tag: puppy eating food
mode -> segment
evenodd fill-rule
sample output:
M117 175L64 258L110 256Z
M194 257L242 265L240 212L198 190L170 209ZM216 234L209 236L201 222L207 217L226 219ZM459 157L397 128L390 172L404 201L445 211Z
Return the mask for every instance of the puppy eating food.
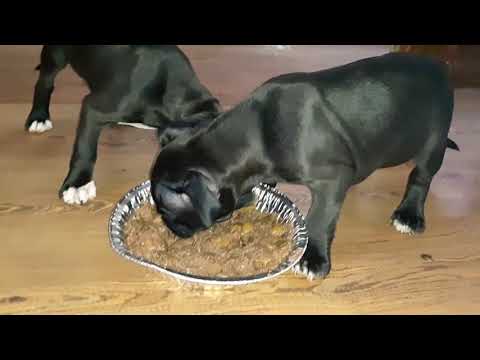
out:
M296 269L311 279L324 278L331 272L331 248L342 206L351 187L362 182L378 169L393 167L413 160L416 166L410 176L404 198L392 217L392 222L399 231L406 233L422 233L425 229L424 208L431 182L441 167L447 149L459 150L457 145L448 138L454 107L454 92L450 83L448 67L444 64L431 59L407 54L388 54L319 72L286 74L270 80L253 92L249 98L214 121L208 129L202 130L190 139L173 142L159 155L151 173L152 192L157 209L170 229L178 235L187 238L214 225L218 219L227 216L245 203L245 196L259 183L289 183L307 186L311 190L313 201L307 219L307 227L310 237L307 250Z
M219 103L199 80L189 60L177 46L169 45L45 45L42 51L39 78L36 85L32 109L24 128L31 133L41 133L51 130L53 126L50 115L50 101L54 88L54 81L58 74L68 65L86 82L90 92L83 101L78 128L68 175L60 189L59 196L68 204L84 204L96 197L96 188L93 177L94 169L97 158L97 147L100 135L104 127L116 124L140 124L158 130L159 140L162 146L179 136L189 136L199 128L207 126L221 111ZM177 126L172 129L169 125L173 122L177 122Z

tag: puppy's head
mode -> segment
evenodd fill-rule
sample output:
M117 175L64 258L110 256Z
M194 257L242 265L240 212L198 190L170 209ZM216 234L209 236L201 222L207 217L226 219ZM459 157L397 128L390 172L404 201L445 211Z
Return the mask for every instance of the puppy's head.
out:
M220 189L211 176L206 173L184 167L174 169L165 164L165 167L155 167L152 173L151 191L157 211L162 217L167 227L176 235L183 238L188 238L200 231L208 229L218 221L234 211L235 203L233 192L228 189Z

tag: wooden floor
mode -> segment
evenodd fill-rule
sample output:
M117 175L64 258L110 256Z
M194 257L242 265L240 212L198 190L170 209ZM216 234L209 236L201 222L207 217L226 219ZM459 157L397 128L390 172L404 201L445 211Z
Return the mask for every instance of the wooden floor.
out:
M2 129L0 133L0 268L0 314L423 314L480 314L480 90L458 90L454 125L451 136L462 148L462 153L448 152L443 168L435 180L427 206L428 232L417 238L405 237L393 231L388 224L389 217L401 200L410 168L406 166L379 172L350 193L342 215L333 251L334 269L328 280L312 283L290 274L273 281L241 288L205 289L186 286L132 264L120 258L110 249L107 234L107 221L114 204L126 191L146 178L157 149L152 132L126 128L116 128L105 132L101 141L96 177L99 198L85 208L71 208L61 203L55 195L66 173L82 96L87 92L81 81L68 71L60 76L53 100L52 113L55 130L42 136L32 136L23 132L23 124L29 110L40 46L5 46L0 46L0 109ZM306 46L283 52L260 46L184 46L203 81L228 106L239 101L254 88L272 76L285 72L317 70L388 51L384 46ZM306 210L310 199L303 188L281 187Z

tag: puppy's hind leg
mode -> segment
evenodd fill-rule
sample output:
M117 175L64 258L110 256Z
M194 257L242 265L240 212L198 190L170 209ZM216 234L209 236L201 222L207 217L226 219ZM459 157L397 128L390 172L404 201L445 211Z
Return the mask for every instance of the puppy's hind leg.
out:
M59 72L67 66L67 58L64 50L61 46L47 45L43 47L41 57L41 63L37 69L41 72L35 87L33 103L32 109L25 124L25 130L34 133L42 133L53 128L49 111L51 96L54 90L54 81Z
M424 211L425 204L433 178L441 168L447 147L445 143L426 150L415 161L416 167L410 175L405 195L400 205L391 218L392 224L395 228L399 232L411 235L423 233L426 227Z

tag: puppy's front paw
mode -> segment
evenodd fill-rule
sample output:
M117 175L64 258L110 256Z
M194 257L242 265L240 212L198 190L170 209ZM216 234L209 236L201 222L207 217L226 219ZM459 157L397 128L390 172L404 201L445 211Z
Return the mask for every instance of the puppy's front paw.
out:
M83 186L78 188L70 187L64 191L63 190L62 196L63 200L66 204L73 205L83 205L87 203L87 202L96 198L96 189L95 182L93 181Z
M44 121L37 120L28 125L28 132L40 134L51 130L53 129L53 123L49 120L48 119Z
M407 234L412 235L423 233L425 230L425 221L423 217L417 215L414 211L408 210L397 210L393 215L391 219L393 227L399 232L403 234Z
M325 279L330 274L331 268L331 264L329 260L319 254L312 246L308 246L304 256L300 261L294 268L294 272L297 273L302 274L308 278L308 280L313 281L319 279Z

